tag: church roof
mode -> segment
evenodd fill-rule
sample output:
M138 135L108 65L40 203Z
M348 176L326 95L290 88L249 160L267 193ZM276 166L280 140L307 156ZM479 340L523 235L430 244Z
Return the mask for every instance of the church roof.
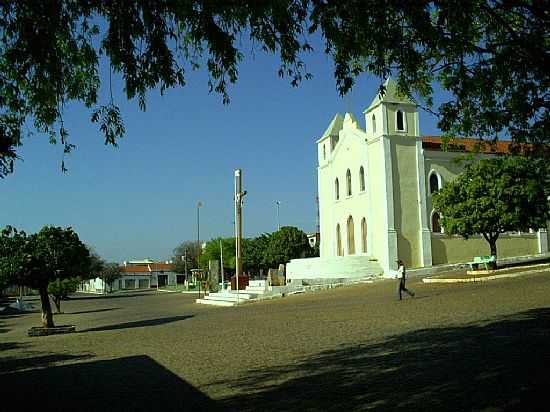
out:
M481 141L480 139L472 138L456 138L448 142L449 146L447 147L447 151L458 152L474 152L479 151L479 153L488 154L507 154L512 152L513 142L500 140L495 142L485 141ZM443 151L443 138L440 136L422 136L422 147L428 150Z
M363 112L367 112L382 102L389 103L408 104L413 105L417 105L409 97L401 95L398 91L398 86L396 81L389 77L384 84L385 92L383 96L378 92L368 108Z
M329 136L334 136L334 135L338 136L339 132L343 127L344 119L340 113L337 113L334 117L326 130L323 134L319 141Z

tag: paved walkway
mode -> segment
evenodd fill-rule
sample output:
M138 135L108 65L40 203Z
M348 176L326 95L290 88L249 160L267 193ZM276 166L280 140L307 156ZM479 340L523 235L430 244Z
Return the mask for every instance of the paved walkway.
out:
M54 316L57 324L76 324L78 333L35 338L26 337L27 328L39 324L39 313L0 315L0 385L4 395L15 401L19 410L185 410L285 411L424 410L538 410L534 401L546 398L550 312L550 274L542 273L513 279L455 285L422 283L421 279L413 279L406 285L416 292L416 298L397 301L397 282L393 280L304 294L232 308L209 307L193 304L194 296L151 292L110 296L78 296L62 304L63 314Z

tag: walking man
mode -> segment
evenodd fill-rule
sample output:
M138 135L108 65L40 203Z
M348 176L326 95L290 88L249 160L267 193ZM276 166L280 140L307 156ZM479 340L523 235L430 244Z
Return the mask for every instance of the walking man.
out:
M402 292L406 292L409 296L413 297L415 296L414 292L408 290L405 285L406 283L406 271L404 263L401 259L397 261L398 265L398 270L397 270L399 281L399 285L398 292L399 300L402 300Z

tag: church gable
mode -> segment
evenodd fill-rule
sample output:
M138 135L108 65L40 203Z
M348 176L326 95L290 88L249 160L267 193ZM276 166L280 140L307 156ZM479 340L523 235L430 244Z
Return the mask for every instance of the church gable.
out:
M360 126L356 118L350 113L346 113L344 120L342 129L339 134L339 140L333 152L332 157L333 160L337 158L339 152L351 150L362 150L362 148L366 147L366 135L364 131Z

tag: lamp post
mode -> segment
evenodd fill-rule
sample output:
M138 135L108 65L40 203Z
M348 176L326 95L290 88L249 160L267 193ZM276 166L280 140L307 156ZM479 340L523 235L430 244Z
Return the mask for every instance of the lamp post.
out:
M203 205L202 201L198 201L197 206L197 269L199 269L197 273L199 277L198 288L198 297L200 300L201 294L201 290L200 292L201 286L200 271L200 264L199 262L201 253L200 240L200 209Z
M279 210L281 203L281 202L277 200L275 203L276 203L277 209L277 229L279 232L280 228L280 217Z

